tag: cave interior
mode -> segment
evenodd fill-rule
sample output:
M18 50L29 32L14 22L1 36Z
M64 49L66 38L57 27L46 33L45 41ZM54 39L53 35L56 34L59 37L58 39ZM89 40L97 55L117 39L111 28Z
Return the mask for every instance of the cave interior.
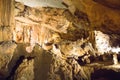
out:
M120 0L0 0L0 80L120 80Z

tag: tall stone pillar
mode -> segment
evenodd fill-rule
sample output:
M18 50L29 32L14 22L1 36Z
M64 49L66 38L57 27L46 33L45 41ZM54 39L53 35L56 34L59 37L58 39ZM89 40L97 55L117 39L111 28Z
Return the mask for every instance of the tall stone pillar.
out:
M14 0L0 0L0 41L7 40L9 40L13 38L11 37L12 35L11 31L13 26L14 26Z

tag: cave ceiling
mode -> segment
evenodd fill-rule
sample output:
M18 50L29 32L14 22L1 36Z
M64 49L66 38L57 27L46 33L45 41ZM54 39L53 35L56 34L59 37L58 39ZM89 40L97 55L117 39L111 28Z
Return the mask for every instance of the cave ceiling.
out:
M29 6L30 7L38 7L36 8L43 7L49 7L62 8L66 8L65 5L62 4L62 0L15 0L16 2L20 2L24 4L25 5Z
M119 31L120 25L120 13L119 9L120 5L120 1L118 0L86 0L88 1L80 0L75 0L77 1L71 0L33 0L35 1L27 0L15 0L16 2L20 2L27 6L35 8L46 7L51 7L63 9L68 9L72 14L74 16L78 17L80 21L81 17L79 17L83 14L85 14L88 20L89 25L88 29L99 30L109 34L113 33L120 34L120 29Z
M93 0L105 6L115 9L120 9L120 0Z

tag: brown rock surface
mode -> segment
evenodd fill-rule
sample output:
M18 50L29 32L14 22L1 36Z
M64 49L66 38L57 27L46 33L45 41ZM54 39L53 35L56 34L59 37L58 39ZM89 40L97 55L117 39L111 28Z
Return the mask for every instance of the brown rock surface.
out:
M96 30L100 30L106 33L118 33L118 35L120 31L119 30L120 21L119 23L120 20L120 16L119 18L120 14L119 16L120 11L118 10L107 7L100 4L99 2L97 3L93 0L86 0L88 1L80 0L75 0L77 1L71 0L71 4L72 2L73 4L76 8L77 9L81 12L82 12L87 15L87 16L89 20L91 25L89 27L94 29ZM106 4L110 2L112 2L112 0L111 1L105 0L103 1L97 0L95 1L105 2L105 1L107 2L103 4ZM116 0L115 1L113 0L113 2L113 3L118 1L118 2L120 1ZM66 0L64 1L68 1L70 0ZM65 3L68 4L69 6L69 3Z
M64 5L68 8L64 8L59 6L57 8L53 7L43 7L37 6L36 1L41 5L43 0L36 0L32 1L36 4L28 4L26 0L16 0L14 7L15 7L15 11L10 11L13 9L13 5L6 5L8 3L5 3L8 0L1 0L2 4L0 6L0 11L4 11L0 15L0 54L0 77L9 75L7 79L22 80L46 80L47 78L51 80L96 80L106 79L119 80L118 77L120 74L119 68L120 69L119 65L120 55L119 56L120 50L120 28L120 13L119 8L120 4L118 0L62 0L65 2L61 5ZM112 74L113 78L107 75L103 76L102 73L108 74ZM8 41L8 40L12 40L16 42L16 43ZM22 55L25 59L19 59ZM7 12L12 13L9 17ZM17 63L17 61L21 60L21 63ZM6 72L10 71L10 75ZM3 7L4 3L5 8L4 10ZM7 70L8 66L10 70ZM13 23L15 19L15 24ZM15 49L15 54L13 53ZM55 5L57 4L51 3ZM13 16L14 14L14 18L12 18ZM47 1L44 2L47 3ZM17 45L17 49L14 48L16 48Z
M4 77L8 76L9 70L8 69L8 65L12 59L14 54L14 52L17 46L14 42L10 41L7 41L0 43L0 75L1 73L0 77Z
M14 78L14 80L34 80L34 60L29 60L29 61L26 59L24 59L22 63L22 65L21 63L15 73Z
M120 8L120 1L118 0L93 0L105 6L115 9L120 9L119 6Z

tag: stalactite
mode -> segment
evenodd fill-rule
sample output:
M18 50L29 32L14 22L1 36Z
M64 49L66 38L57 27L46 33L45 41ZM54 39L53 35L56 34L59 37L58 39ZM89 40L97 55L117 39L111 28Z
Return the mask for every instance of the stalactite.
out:
M89 31L89 41L94 45L92 45L95 49L95 35L94 31Z

